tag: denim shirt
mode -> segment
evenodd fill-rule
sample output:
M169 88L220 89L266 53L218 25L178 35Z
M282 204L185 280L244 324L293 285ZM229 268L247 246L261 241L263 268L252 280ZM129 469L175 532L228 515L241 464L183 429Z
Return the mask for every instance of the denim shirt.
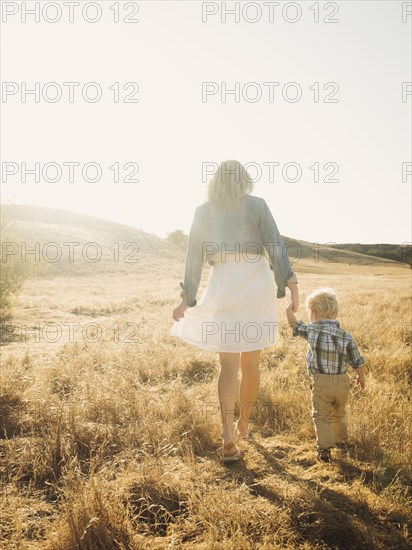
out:
M205 260L211 266L217 258L225 262L225 253L236 252L239 256L235 261L240 261L240 255L246 258L253 254L264 255L265 248L273 265L274 277L277 287L277 298L284 298L286 281L297 282L296 274L292 270L287 251L272 214L267 204L263 198L247 194L241 198L239 211L220 211L212 201L207 201L196 208L188 239L185 261L184 280L179 286L187 293L187 303L189 307L194 307L197 302L196 297L200 282L203 264Z

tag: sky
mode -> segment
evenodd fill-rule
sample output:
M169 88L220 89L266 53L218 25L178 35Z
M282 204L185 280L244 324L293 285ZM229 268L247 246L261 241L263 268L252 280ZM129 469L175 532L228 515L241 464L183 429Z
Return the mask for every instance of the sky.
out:
M206 200L206 187L215 167L225 160L236 159L249 169L256 182L252 194L265 198L283 235L314 242L411 243L411 175L402 174L402 170L411 172L411 125L412 85L411 64L412 14L402 16L402 10L412 10L409 2L376 0L329 2L302 2L99 1L100 13L87 1L80 0L70 22L70 10L61 2L39 1L38 20L23 11L33 9L35 2L2 1L1 46L1 202L31 204L73 211L128 224L163 238L178 228L188 234L196 206ZM70 102L68 82L74 82L74 100ZM23 93L38 86L39 96ZM39 177L24 171L34 169L38 162ZM99 101L94 101L96 89L102 93ZM238 87L239 95L224 93ZM237 9L238 20L227 11ZM68 163L75 163L72 178Z

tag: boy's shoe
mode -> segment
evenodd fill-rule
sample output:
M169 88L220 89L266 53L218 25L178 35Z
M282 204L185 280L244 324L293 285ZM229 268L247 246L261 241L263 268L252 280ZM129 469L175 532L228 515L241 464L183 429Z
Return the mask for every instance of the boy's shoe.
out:
M332 462L331 461L331 454L330 449L318 449L317 452L318 460L328 463Z

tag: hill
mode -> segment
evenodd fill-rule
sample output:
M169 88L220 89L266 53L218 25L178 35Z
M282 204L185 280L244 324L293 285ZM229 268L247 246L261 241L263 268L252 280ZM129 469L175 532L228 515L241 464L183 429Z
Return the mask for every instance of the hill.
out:
M165 239L131 226L68 211L27 205L2 205L2 214L13 222L13 235L18 237L17 248L10 248L11 253L26 254L27 258L35 258L39 266L39 274L45 273L49 276L63 274L81 275L95 271L104 272L130 270L131 266L154 264L158 266L162 259L173 259L181 261L185 254L185 245L175 243L172 238ZM284 237L291 263L298 267L305 261L314 264L380 265L395 264L395 260L388 259L361 253L356 250L342 249L340 245L312 243L302 240ZM35 249L36 255L30 254Z
M400 245L390 244L370 244L348 243L339 244L339 248L350 251L364 254L377 257L380 257L412 265L412 247L411 243L404 243Z
M184 255L180 248L172 242L134 227L90 216L63 210L27 205L2 205L2 216L11 222L10 232L15 240L15 249L10 245L10 254L16 254L34 260L38 267L38 275L44 274L48 276L59 275L83 275L93 272L112 272L119 273L138 265L157 265L163 259Z

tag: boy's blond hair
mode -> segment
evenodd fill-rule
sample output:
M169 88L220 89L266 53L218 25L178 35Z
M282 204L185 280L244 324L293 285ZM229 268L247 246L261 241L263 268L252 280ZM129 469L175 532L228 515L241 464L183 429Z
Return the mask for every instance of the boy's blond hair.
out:
M308 314L310 315L311 310L315 310L318 315L323 316L329 318L337 316L338 312L338 303L335 292L334 290L328 287L322 287L312 292L307 298L305 303Z

